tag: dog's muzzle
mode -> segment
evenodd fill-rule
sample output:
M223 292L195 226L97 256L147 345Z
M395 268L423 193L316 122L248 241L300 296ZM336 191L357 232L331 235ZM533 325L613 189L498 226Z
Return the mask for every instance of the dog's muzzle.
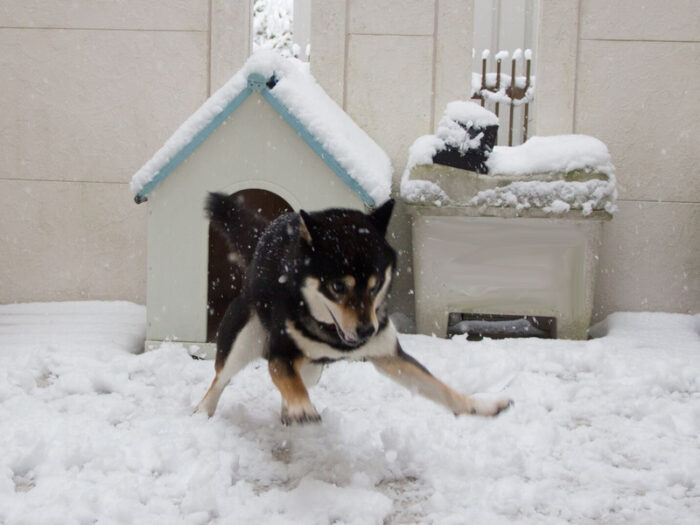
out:
M360 346L373 336L375 332L375 327L371 324L362 325L357 327L355 331L356 337L349 337L342 329L339 323L330 309L327 310L333 320L338 336L345 345L355 348Z

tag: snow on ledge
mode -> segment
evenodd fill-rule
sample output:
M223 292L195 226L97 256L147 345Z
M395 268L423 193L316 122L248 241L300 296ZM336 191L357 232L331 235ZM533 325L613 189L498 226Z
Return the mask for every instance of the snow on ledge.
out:
M256 73L268 78L275 76L279 82L270 90L275 96L323 146L338 162L343 169L364 189L377 205L390 198L392 167L388 156L323 90L309 72L307 64L292 58L285 58L273 51L262 50L253 54L239 71L180 126L151 159L147 162L133 175L130 186L132 193L136 195L163 170L172 159L194 139L196 135L217 117L231 101L245 89L249 75Z
M425 135L416 139L409 149L409 156L407 165L402 175L400 186L400 194L401 198L410 203L428 203L436 205L449 204L451 200L438 184L431 181L423 180L413 180L409 179L410 173L413 168L418 165L428 165L433 164L433 157L439 152L444 150L446 146L444 141L435 135Z
M484 207L510 207L520 211L536 207L548 213L557 214L580 209L585 216L596 210L603 210L613 214L617 209L614 203L617 197L616 181L609 153L604 143L593 137L582 135L565 135L545 137L533 137L520 146L510 147L496 146L486 163L492 176L511 176L519 179L504 186L480 191L465 201L455 201L434 181L410 179L411 170L416 166L433 164L432 156L448 147L443 139L434 135L418 137L409 150L409 158L401 180L400 195L408 203ZM552 180L541 175L567 174L581 171L584 180ZM597 174L600 178L591 177L587 181L585 175Z
M585 135L560 135L544 137L533 137L521 145L512 147L496 146L486 163L491 174L523 175L539 173L568 172L578 170L589 170L609 175L615 173L606 145L601 141L593 137Z
M614 174L606 180L594 179L583 181L567 181L563 180L549 181L517 181L503 187L481 191L470 200L468 205L482 207L506 207L515 208L518 212L537 207L547 213L555 214L562 214L574 210L581 210L584 216L590 215L595 210L605 210L612 215L617 209L614 203L617 194Z
M612 215L616 210L615 201L617 197L616 181L609 153L604 143L594 137L583 135L560 135L545 137L533 137L521 145L513 147L496 146L486 163L490 173L500 175L535 175L532 180L514 182L506 186L479 192L469 204L476 206L514 207L519 210L537 207L548 213L559 214L575 209L581 209L584 215L589 215L595 210L603 209ZM600 174L602 179L593 178L579 181L570 180L538 181L535 174L568 173L576 171Z

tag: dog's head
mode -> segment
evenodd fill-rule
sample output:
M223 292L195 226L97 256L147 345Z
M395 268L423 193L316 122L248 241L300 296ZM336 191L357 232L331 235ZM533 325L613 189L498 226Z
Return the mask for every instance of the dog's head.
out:
M312 319L324 329L326 337L332 336L334 342L348 348L360 346L380 330L387 323L386 302L396 262L396 254L385 238L394 202L390 200L369 214L347 209L334 209L313 213L300 212L300 242L302 246L303 264L302 296Z

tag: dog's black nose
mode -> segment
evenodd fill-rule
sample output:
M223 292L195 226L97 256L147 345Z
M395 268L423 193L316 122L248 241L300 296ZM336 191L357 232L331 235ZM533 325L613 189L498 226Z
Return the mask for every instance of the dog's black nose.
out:
M374 334L375 329L373 324L367 324L356 327L356 331L358 338L362 339L366 339L370 337Z

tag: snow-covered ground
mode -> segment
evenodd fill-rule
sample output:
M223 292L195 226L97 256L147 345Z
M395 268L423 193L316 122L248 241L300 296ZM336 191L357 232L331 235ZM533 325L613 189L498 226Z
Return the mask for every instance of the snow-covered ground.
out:
M600 338L582 342L531 339L472 342L403 335L404 348L454 387L469 392L507 392L517 404L497 419L455 418L442 408L402 390L365 363L342 363L329 367L311 394L324 419L321 425L285 428L278 421L280 399L262 362L252 365L236 377L223 396L214 418L190 414L213 378L213 363L192 360L178 344L167 345L157 351L136 355L144 335L145 309L128 303L62 303L0 306L0 523L5 524L308 524L373 524L392 523L479 524L698 524L700 506L700 317L666 314L615 314L596 330Z

